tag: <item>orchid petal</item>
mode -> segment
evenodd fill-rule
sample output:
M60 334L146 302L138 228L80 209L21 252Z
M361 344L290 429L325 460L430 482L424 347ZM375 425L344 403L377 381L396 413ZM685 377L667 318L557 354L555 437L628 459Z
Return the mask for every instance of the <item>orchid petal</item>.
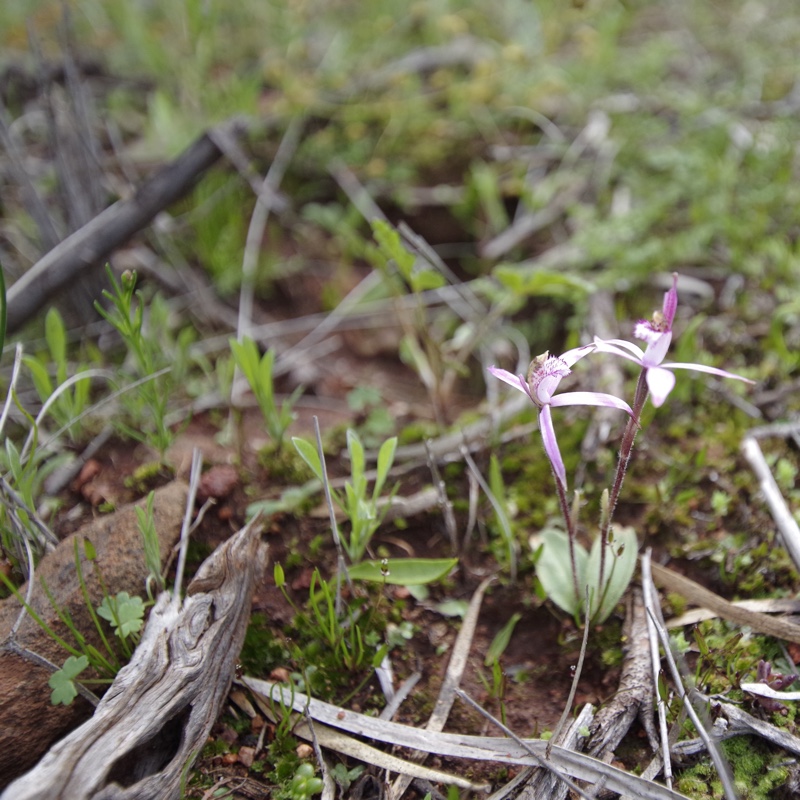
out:
M720 369L699 364L691 363L668 363L660 366L664 369L687 369L714 375L721 377L736 379L754 385L755 381L733 373Z
M556 437L549 405L545 405L540 411L538 421L544 445L545 451L552 466L555 476L565 491L567 490L566 470L561 456Z
M494 377L498 378L516 389L525 393L531 400L535 402L527 383L522 375L516 375L506 370L492 366L491 365L488 370Z
M625 340L616 339L603 340L595 336L594 343L597 351L616 355L641 363L644 357L644 351L636 345ZM625 352L626 350L631 352Z
M631 415L633 413L630 407L625 401L610 394L595 392L582 392L568 392L555 396L550 402L551 407L559 407L580 405L591 406L599 406L619 409Z
M562 378L562 375L546 375L536 382L535 387L536 403L542 405L548 405Z
M677 307L678 301L677 286L678 276L677 272L673 272L672 276L673 280L673 284L670 290L665 293L662 312L664 319L664 323L667 331L671 331Z
M596 349L594 344L589 344L567 351L558 357L569 367L572 367L576 362Z
M672 335L672 331L667 331L660 334L649 343L642 361L642 365L649 368L659 366L665 357L670 346Z
M634 327L633 334L635 338L645 341L648 346L658 341L664 332L655 328L651 322L646 320L639 320Z
M674 375L667 369L663 367L652 367L646 370L646 379L648 387L652 397L653 406L659 407L662 405L673 388L676 380Z

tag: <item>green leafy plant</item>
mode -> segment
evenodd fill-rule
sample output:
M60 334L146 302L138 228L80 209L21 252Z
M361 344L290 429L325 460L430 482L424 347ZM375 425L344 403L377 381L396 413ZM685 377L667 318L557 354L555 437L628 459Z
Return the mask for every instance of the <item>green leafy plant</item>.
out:
M150 491L143 509L139 504L134 507L137 518L137 525L142 536L146 565L149 573L146 584L149 600L154 601L154 594L164 590L164 580L161 573L159 536L155 527L154 510L155 491Z
M145 606L141 598L137 596L131 597L128 592L118 592L115 596L106 596L97 610L98 615L110 623L115 633L122 641L141 631L143 625Z
M349 608L343 613L337 613L336 588L322 577L318 569L312 573L308 602L309 614L308 620L316 635L328 650L338 665L346 671L355 671L379 665L389 646L379 644L379 640L371 623L375 621L373 607L366 616L354 608ZM276 573L276 584L279 577Z
M337 763L331 770L331 774L334 780L343 792L347 792L354 781L358 779L363 773L365 769L364 765L357 765L349 770L346 765L342 763Z
M507 622L494 637L487 651L484 661L484 666L491 669L491 678L487 679L483 672L479 670L477 674L489 696L497 700L500 704L501 719L505 725L506 719L506 707L503 700L506 686L506 675L500 663L500 658L507 648L514 630L522 615L517 612L512 615Z
M3 471L6 484L5 493L14 492L13 502L0 503L0 545L4 553L18 566L26 563L27 553L26 546L30 546L34 563L43 553L48 542L55 544L55 538L42 523L36 511L39 507L45 480L56 470L70 459L69 453L55 453L38 447L39 437L38 424L17 401L17 406L31 427L25 444L21 449L9 438L5 438L4 447L0 449L0 467Z
M108 309L98 302L95 306L99 314L115 328L125 343L132 363L131 372L122 371L124 379L142 380L137 392L124 395L126 411L131 421L116 423L123 433L133 439L147 443L154 447L162 458L175 437L167 421L168 403L175 385L171 375L172 361L164 340L165 308L156 304L162 313L148 320L150 327L145 324L145 299L141 292L136 290L136 272L125 271L118 282L111 270L106 268L113 290L103 290L103 296L110 304Z
M77 373L72 380L68 380L67 339L66 331L62 317L56 308L51 308L47 313L45 319L45 334L49 359L43 357L25 356L24 361L30 372L37 392L43 404L52 398L49 410L54 419L75 439L80 438L82 434L80 419L89 405L91 386L89 376L81 377ZM48 360L55 366L55 387L48 371ZM84 369L79 366L77 370L79 374Z
M51 703L69 705L76 695L74 682L83 671L90 668L102 677L84 681L84 683L111 683L124 661L128 660L140 638L146 607L152 604L124 591L111 595L98 567L96 550L89 538L83 538L83 553L88 562L92 564L103 594L100 604L96 607L92 603L83 570L80 547L77 538L74 543L75 566L80 590L103 649L94 646L77 626L69 613L61 607L45 582L41 581L42 588L51 606L74 640L72 644L55 632L25 599L7 576L0 572L0 579L42 630L70 654L60 669L51 676L50 685L53 690ZM120 653L106 635L101 619L106 620L115 634Z
M350 524L350 537L343 539L344 549L352 562L359 562L363 557L373 535L378 528L388 508L388 504L380 511L379 500L392 466L397 445L397 438L393 437L385 441L381 446L378 453L375 479L371 494L368 488L364 447L356 432L350 429L347 433L347 448L350 459L351 477L346 483L344 492L332 492L333 501L347 514ZM292 441L297 451L319 480L323 482L323 468L316 446L300 437L293 437ZM389 493L392 497L396 488Z
M52 674L47 684L52 688L51 699L51 705L61 704L66 706L71 704L78 694L75 684L75 679L89 666L89 659L84 655L79 657L69 656L64 663L61 669Z
M279 407L276 401L274 389L273 373L275 354L273 350L268 350L261 357L254 339L246 338L241 343L231 338L230 347L236 364L242 372L255 396L262 414L267 430L277 449L281 448L285 433L294 418L293 407L303 391L303 387L297 387L290 397L284 400Z
M421 293L427 290L441 288L445 283L443 275L420 260L404 246L399 233L388 222L376 220L372 222L373 234L377 247L370 248L367 252L374 266L383 271L398 296L409 293L418 299L412 313L400 312L400 318L404 333L400 347L401 358L414 369L428 392L438 421L442 422L446 415L444 411L447 399L445 385L451 379L444 377L450 366L446 363L442 342L433 336L426 309L421 300Z
M288 787L289 797L293 800L305 800L322 791L323 783L321 779L316 776L314 768L310 763L305 762L299 765Z

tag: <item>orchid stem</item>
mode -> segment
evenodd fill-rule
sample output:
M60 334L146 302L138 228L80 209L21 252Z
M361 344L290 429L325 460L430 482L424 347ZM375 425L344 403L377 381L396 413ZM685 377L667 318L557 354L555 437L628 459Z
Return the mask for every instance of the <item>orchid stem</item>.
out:
M632 414L629 418L621 442L616 473L609 497L608 512L601 529L601 544L598 588L601 592L600 608L605 592L606 585L605 578L605 563L609 534L620 493L632 452L636 435L640 427L641 414L648 395L648 388L646 380L647 369L643 369L639 376L636 388L632 410Z
M575 551L576 529L575 523L568 502L565 488L554 471L554 475L557 492L562 513L564 517L568 538L568 542L570 561L574 589L576 597L576 609L580 608L581 598L580 587L578 579L577 566Z

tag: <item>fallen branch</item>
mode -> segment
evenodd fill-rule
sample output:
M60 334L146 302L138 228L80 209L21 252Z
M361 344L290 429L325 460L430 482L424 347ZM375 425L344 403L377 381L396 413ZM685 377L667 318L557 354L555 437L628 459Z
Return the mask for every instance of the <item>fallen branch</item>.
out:
M210 134L204 134L185 150L179 157L155 174L130 198L118 201L65 239L47 253L8 289L7 331L11 333L17 330L41 309L44 305L82 273L106 259L111 252L152 221L158 213L183 196L194 184L201 175L219 159L222 153ZM243 124L235 120L222 125L225 130L239 130Z
M654 581L663 588L678 593L694 604L712 610L721 617L741 625L749 626L757 632L800 644L800 625L781 619L777 619L737 606L688 578L655 562L651 566Z
M631 595L625 621L623 650L625 654L618 689L613 699L597 713L590 728L591 734L588 751L592 756L603 759L614 752L638 716L646 733L650 746L656 752L658 748L658 737L653 720L655 689L652 677L651 658L642 593L635 588Z

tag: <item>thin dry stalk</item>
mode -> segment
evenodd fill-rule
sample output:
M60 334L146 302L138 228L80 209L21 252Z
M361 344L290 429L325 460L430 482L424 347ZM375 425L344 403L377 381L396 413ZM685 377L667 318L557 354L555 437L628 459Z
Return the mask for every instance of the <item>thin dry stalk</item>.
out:
M742 440L741 449L751 467L759 480L760 487L766 499L768 507L779 530L785 547L791 557L796 569L800 570L800 528L786 504L776 481L765 459L758 441L753 436L747 436Z
M451 547L451 553L454 555L458 552L457 527L452 503L447 496L446 485L442 478L432 451L430 444L430 439L425 441L428 465L433 481L437 496L439 507L443 515L446 529Z
M192 516L203 463L201 451L194 447L192 458L189 487L179 546L179 553L171 603L176 610L181 606L182 585L192 524Z
M589 586L585 586L585 603L586 615L584 623L584 631L577 665L576 666L570 690L564 709L550 740L549 745L553 744L558 740L568 717L571 711L578 685L581 676L588 643L590 624ZM550 757L551 747L549 746L547 752L547 756Z
M276 154L257 193L257 198L248 229L243 257L237 333L237 339L241 342L250 332L254 295L256 271L264 233L270 212L275 206L274 198L291 160L297 148L304 120L296 116L290 123L281 141Z
M671 788L672 784L672 772L669 737L666 715L666 704L658 688L660 671L660 660L658 634L652 619L662 616L658 602L658 595L652 579L651 568L651 551L648 547L641 559L642 585L643 596L647 617L646 617L651 657L651 663L656 699L664 779L667 786Z
M549 759L551 751L549 744L544 758L538 755L530 746L503 723L470 697L465 691L459 689L458 696L480 713L520 746L537 762L538 766L551 772L581 798L585 800L591 800L590 796L553 765Z
M738 796L734 786L730 768L723 756L712 733L707 730L695 708L683 684L680 671L672 654L669 638L662 620L656 618L661 609L655 608L655 616L648 608L648 615L657 631L676 690L678 696L681 700L700 737L703 741L715 766L722 785L726 800L738 800Z
M440 692L429 719L425 727L425 731L438 732L442 731L459 690L459 685L464 673L484 594L494 578L490 577L483 580L472 597L460 631L456 639ZM403 775L396 779L389 792L389 800L399 800L410 784L410 777ZM421 761L428 755L420 750L410 756L411 761Z
M341 588L341 582L343 574L352 590L352 586L339 533L335 509L332 498L330 483L328 477L318 417L314 416L314 424L317 449L322 475L322 479L325 498L329 513L332 535L337 554L336 590L335 601L335 612L338 618L341 614L342 609Z
M466 446L462 444L461 454L475 480L489 500L496 514L498 520L503 530L503 537L508 545L509 561L509 571L512 582L516 581L518 548L515 537L509 525L507 511L501 504L482 475Z

